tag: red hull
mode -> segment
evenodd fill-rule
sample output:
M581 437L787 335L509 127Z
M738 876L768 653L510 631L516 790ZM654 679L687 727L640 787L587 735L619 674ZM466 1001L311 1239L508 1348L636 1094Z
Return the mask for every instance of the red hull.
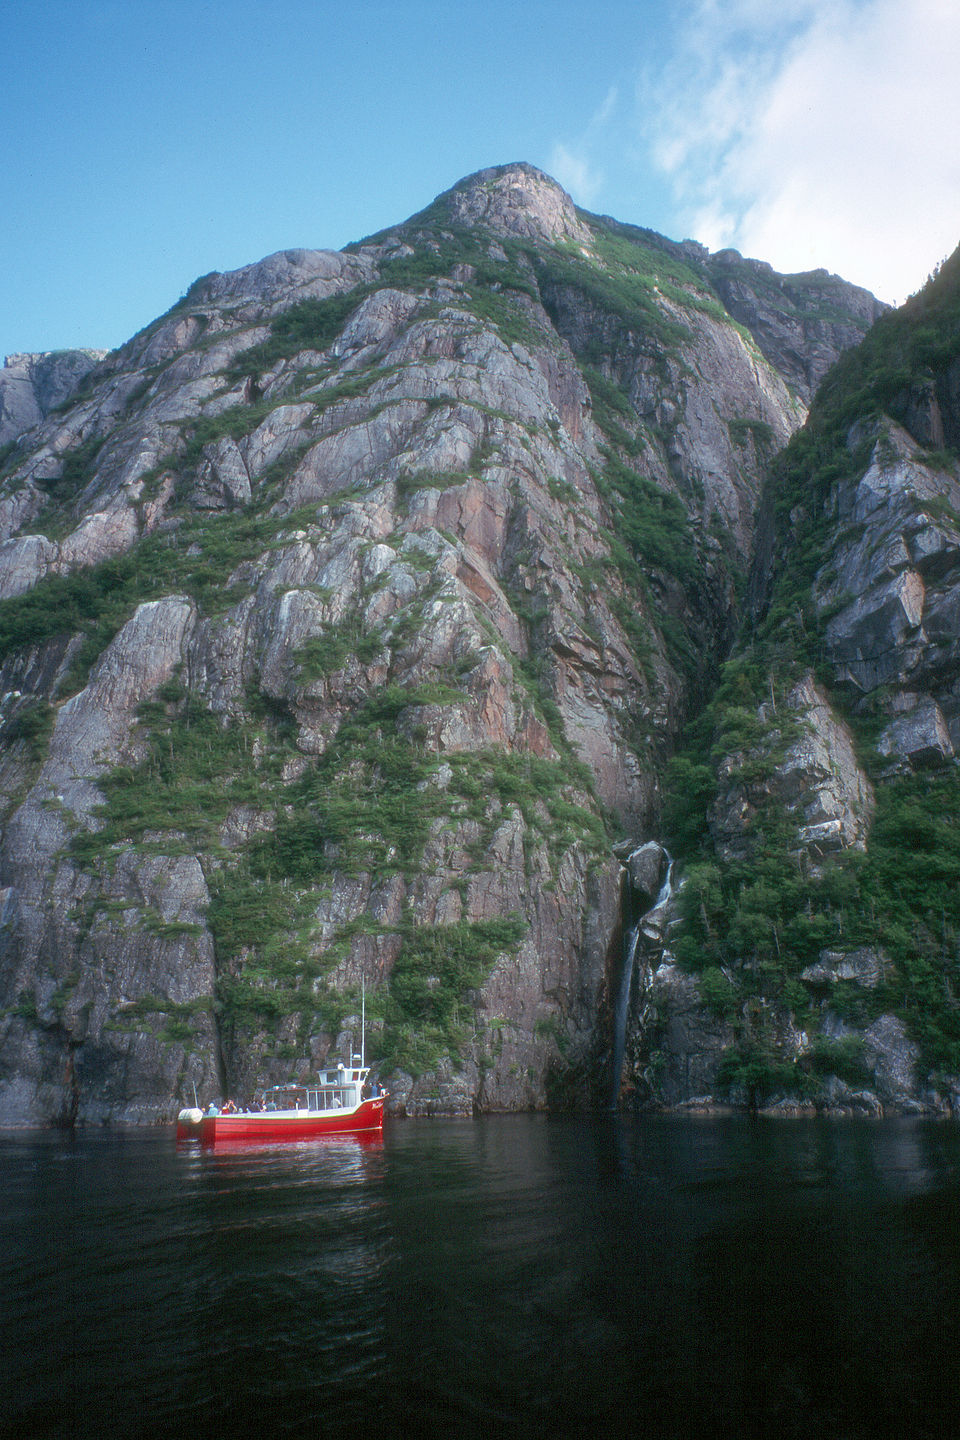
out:
M362 1101L358 1108L344 1113L307 1111L292 1113L265 1112L205 1115L196 1123L177 1122L177 1140L198 1140L205 1145L226 1141L253 1141L301 1140L335 1135L380 1135L383 1128L384 1096Z

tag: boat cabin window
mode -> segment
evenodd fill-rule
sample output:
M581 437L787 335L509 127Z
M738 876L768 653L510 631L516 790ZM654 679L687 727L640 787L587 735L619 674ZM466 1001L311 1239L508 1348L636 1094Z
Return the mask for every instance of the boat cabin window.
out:
M325 1110L341 1108L351 1108L357 1103L353 1091L339 1087L329 1087L319 1090L311 1090L307 1092L309 1108L315 1110Z
M263 1108L268 1111L280 1111L293 1110L306 1107L306 1092L302 1087L292 1086L274 1086L263 1093Z

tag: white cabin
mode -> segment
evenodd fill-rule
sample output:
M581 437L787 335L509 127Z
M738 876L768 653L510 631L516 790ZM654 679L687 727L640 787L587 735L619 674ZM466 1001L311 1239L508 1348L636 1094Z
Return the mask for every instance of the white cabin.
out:
M340 1061L336 1067L320 1070L316 1083L294 1083L273 1087L263 1092L263 1108L268 1111L296 1112L302 1110L317 1112L336 1110L353 1110L361 1104L363 1087L369 1074L369 1068L358 1063L360 1057L354 1056L354 1063L347 1067Z

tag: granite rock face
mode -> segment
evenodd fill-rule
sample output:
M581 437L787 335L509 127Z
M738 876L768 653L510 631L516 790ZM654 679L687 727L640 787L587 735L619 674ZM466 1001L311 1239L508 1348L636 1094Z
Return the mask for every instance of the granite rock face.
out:
M652 1058L654 1067L649 1082L658 1104L670 1109L709 1110L716 1109L717 1074L722 1055L734 1041L735 1031L729 1020L713 1015L704 1004L696 978L680 970L668 957L659 963L651 974L650 995L657 1014L655 1050L653 1056L646 1056L648 1067Z
M15 354L5 357L4 366L0 373L0 446L9 444L41 422L48 414L66 401L108 352L93 350L76 350L25 354Z
M803 420L806 410L777 371L739 329L707 312L697 316L696 336L689 348L677 343L673 332L632 331L608 338L609 352L603 366L628 394L637 416L659 439L647 461L652 478L667 493L677 493L705 532L726 535L740 554L750 553L759 494L767 462ZM589 351L597 332L606 330L602 314L572 286L547 285L546 299L557 330L577 352ZM666 325L685 326L690 318L682 306L666 298L661 304Z
M750 822L760 806L773 795L797 822L797 845L803 847L814 861L825 853L851 847L863 850L874 808L872 786L858 763L849 729L836 715L823 688L808 674L790 690L786 700L787 718L800 733L763 771L762 778L743 780L745 766L760 757L737 751L723 760L719 768L720 790L710 814L711 834L720 856L742 858L749 853ZM770 728L762 749L773 753L782 737L776 715L764 714Z
M951 758L960 739L958 588L960 577L960 472L946 456L932 460L908 432L891 420L878 431L868 467L859 480L839 483L832 500L836 520L835 539L815 582L817 605L827 616L826 643L840 683L859 696L869 696L883 686L891 718L878 743L880 751L909 765L941 764Z
M804 417L792 383L723 312L700 267L682 268L668 241L635 253L607 221L583 215L549 177L521 164L473 175L412 220L341 254L296 249L196 283L174 309L95 367L73 403L52 414L46 397L10 423L22 432L0 478L0 820L0 1122L167 1119L184 1102L300 1075L357 1042L360 988L366 991L369 1045L399 1109L418 1114L535 1107L591 1099L603 1070L620 927L621 879L612 841L656 832L663 764L736 624L735 559L749 551L767 460ZM796 803L843 815L840 739L797 761ZM646 276L667 255L672 267L652 290ZM662 949L669 926L665 909L649 939Z
M725 250L703 257L704 266L730 314L750 330L761 351L807 404L825 375L843 351L859 342L870 326L889 308L868 292L822 270L786 276L777 274L766 262L743 258L736 250Z
M515 164L483 170L468 178L449 193L449 211L451 222L462 225L480 225L502 234L549 241L567 241L592 249L593 236L588 224L581 220L571 199L555 182L531 165L521 162Z

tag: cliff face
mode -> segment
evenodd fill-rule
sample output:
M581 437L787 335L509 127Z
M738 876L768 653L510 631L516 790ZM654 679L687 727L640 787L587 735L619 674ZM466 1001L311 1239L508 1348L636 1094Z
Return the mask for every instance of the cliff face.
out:
M71 403L26 411L0 483L0 798L4 828L0 856L0 1121L152 1120L184 1102L303 1074L356 1041L360 988L365 988L369 1046L398 1106L414 1112L528 1107L595 1095L610 1042L610 996L619 974L621 873L612 842L658 830L663 769L683 722L702 702L737 624L762 484L773 456L802 421L806 332L793 334L790 363L776 356L760 286L736 325L711 284L704 257L579 211L549 178L522 164L474 175L409 222L342 253L287 251L231 274L204 276L166 316L88 370ZM830 305L850 310L829 341L838 348L862 321L860 293L825 276Z
M12 445L28 430L37 425L54 410L65 403L85 378L106 355L105 351L79 350L7 356L0 374L0 447Z
M763 353L808 404L825 376L842 352L861 341L869 328L888 308L870 293L822 270L787 276L779 275L764 261L745 259L732 249L703 257L703 267L731 316L749 329Z
M669 948L651 955L648 982L660 1011L635 1037L634 1076L641 1089L674 1102L746 1102L789 1110L818 1107L865 1112L960 1113L960 1027L956 959L960 932L957 749L960 739L960 467L955 446L959 423L960 254L902 310L881 318L861 345L843 356L817 394L807 425L778 457L766 499L753 590L760 600L706 712L695 745L674 763L673 831L687 858L687 887L676 902ZM696 1054L696 1086L686 1082Z

